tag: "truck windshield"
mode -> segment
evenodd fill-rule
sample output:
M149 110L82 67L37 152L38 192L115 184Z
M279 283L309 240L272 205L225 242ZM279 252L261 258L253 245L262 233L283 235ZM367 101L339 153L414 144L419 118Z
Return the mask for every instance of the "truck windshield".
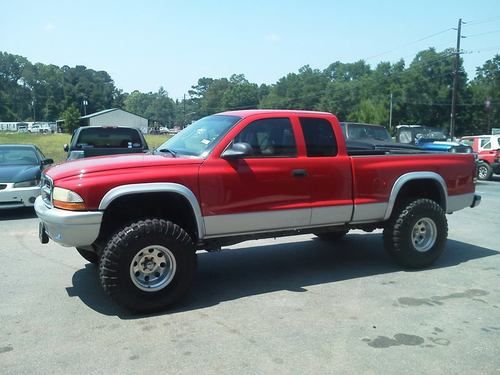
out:
M190 125L161 145L157 148L160 152L164 151L177 155L185 155L203 157L207 156L219 139L227 133L241 118L236 116L222 115L213 115L201 119Z

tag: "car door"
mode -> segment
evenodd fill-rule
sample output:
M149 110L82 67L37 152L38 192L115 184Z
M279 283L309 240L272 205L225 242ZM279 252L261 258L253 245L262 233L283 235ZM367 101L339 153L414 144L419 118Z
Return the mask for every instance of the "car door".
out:
M328 119L305 115L298 118L304 138L307 155L305 169L307 173L307 177L311 185L311 226L341 225L350 221L353 214L353 196L351 162L348 156L344 153L339 153L337 141L337 137L342 137L342 133L335 134L333 125Z
M254 233L301 227L309 225L310 219L310 191L308 182L304 172L304 159L297 156L296 130L288 117L258 119L242 125L239 132L231 140L231 144L243 142L251 146L252 154L239 158L225 158L219 154L209 158L201 165L199 176L202 211L205 222L205 231L207 237Z

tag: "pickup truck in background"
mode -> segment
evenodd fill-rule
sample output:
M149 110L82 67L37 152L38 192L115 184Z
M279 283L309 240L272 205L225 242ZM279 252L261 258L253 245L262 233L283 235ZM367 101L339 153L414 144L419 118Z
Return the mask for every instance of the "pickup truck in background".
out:
M490 180L493 174L500 174L500 134L494 135L463 136L460 140L461 143L469 145L478 156L478 180Z
M68 154L67 160L72 160L89 157L118 154L137 153L142 153L150 151L143 135L139 129L127 127L111 127L87 126L76 129L72 137L69 145L65 143L64 149Z
M197 250L213 251L247 240L310 233L329 241L340 239L352 229L369 231L382 228L384 247L394 260L403 267L420 268L432 264L444 250L448 231L446 214L479 204L481 197L475 194L476 165L472 154L432 153L386 146L381 149L361 142L352 147L346 144L338 119L330 113L286 110L247 110L226 112L202 118L171 138L151 154L120 155L107 158L77 160L50 168L42 176L42 195L35 201L35 209L40 220L39 231L42 244L52 240L64 246L75 247L84 258L99 265L99 276L102 287L116 302L134 311L149 312L163 309L173 304L187 292L194 277Z

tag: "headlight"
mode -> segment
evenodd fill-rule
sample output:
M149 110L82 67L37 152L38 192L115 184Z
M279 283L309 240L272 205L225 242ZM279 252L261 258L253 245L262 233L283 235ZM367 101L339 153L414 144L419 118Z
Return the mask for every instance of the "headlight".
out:
M30 180L26 181L18 182L14 184L14 188L19 188L34 187L39 185L40 181L41 180L35 179L34 180Z
M85 204L82 198L76 193L70 190L58 187L54 187L53 192L53 206L59 208L69 210L85 210L86 208Z

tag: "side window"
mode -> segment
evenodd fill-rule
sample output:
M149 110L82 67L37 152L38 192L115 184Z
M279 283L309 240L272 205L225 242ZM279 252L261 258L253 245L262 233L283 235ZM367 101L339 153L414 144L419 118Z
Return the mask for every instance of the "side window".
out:
M312 157L318 157L333 156L337 155L338 149L336 140L332 126L329 121L319 118L300 118L301 127L305 138L307 152L307 156Z
M468 146L472 147L473 145L473 140L471 139L464 139L459 142L461 143Z
M235 138L233 142L244 142L250 144L253 150L254 157L295 157L297 153L295 140L290 120L287 118L274 118L272 119L265 119L254 121L244 128Z
M491 149L491 144L489 139L485 138L484 138L480 140L480 147L484 149Z

